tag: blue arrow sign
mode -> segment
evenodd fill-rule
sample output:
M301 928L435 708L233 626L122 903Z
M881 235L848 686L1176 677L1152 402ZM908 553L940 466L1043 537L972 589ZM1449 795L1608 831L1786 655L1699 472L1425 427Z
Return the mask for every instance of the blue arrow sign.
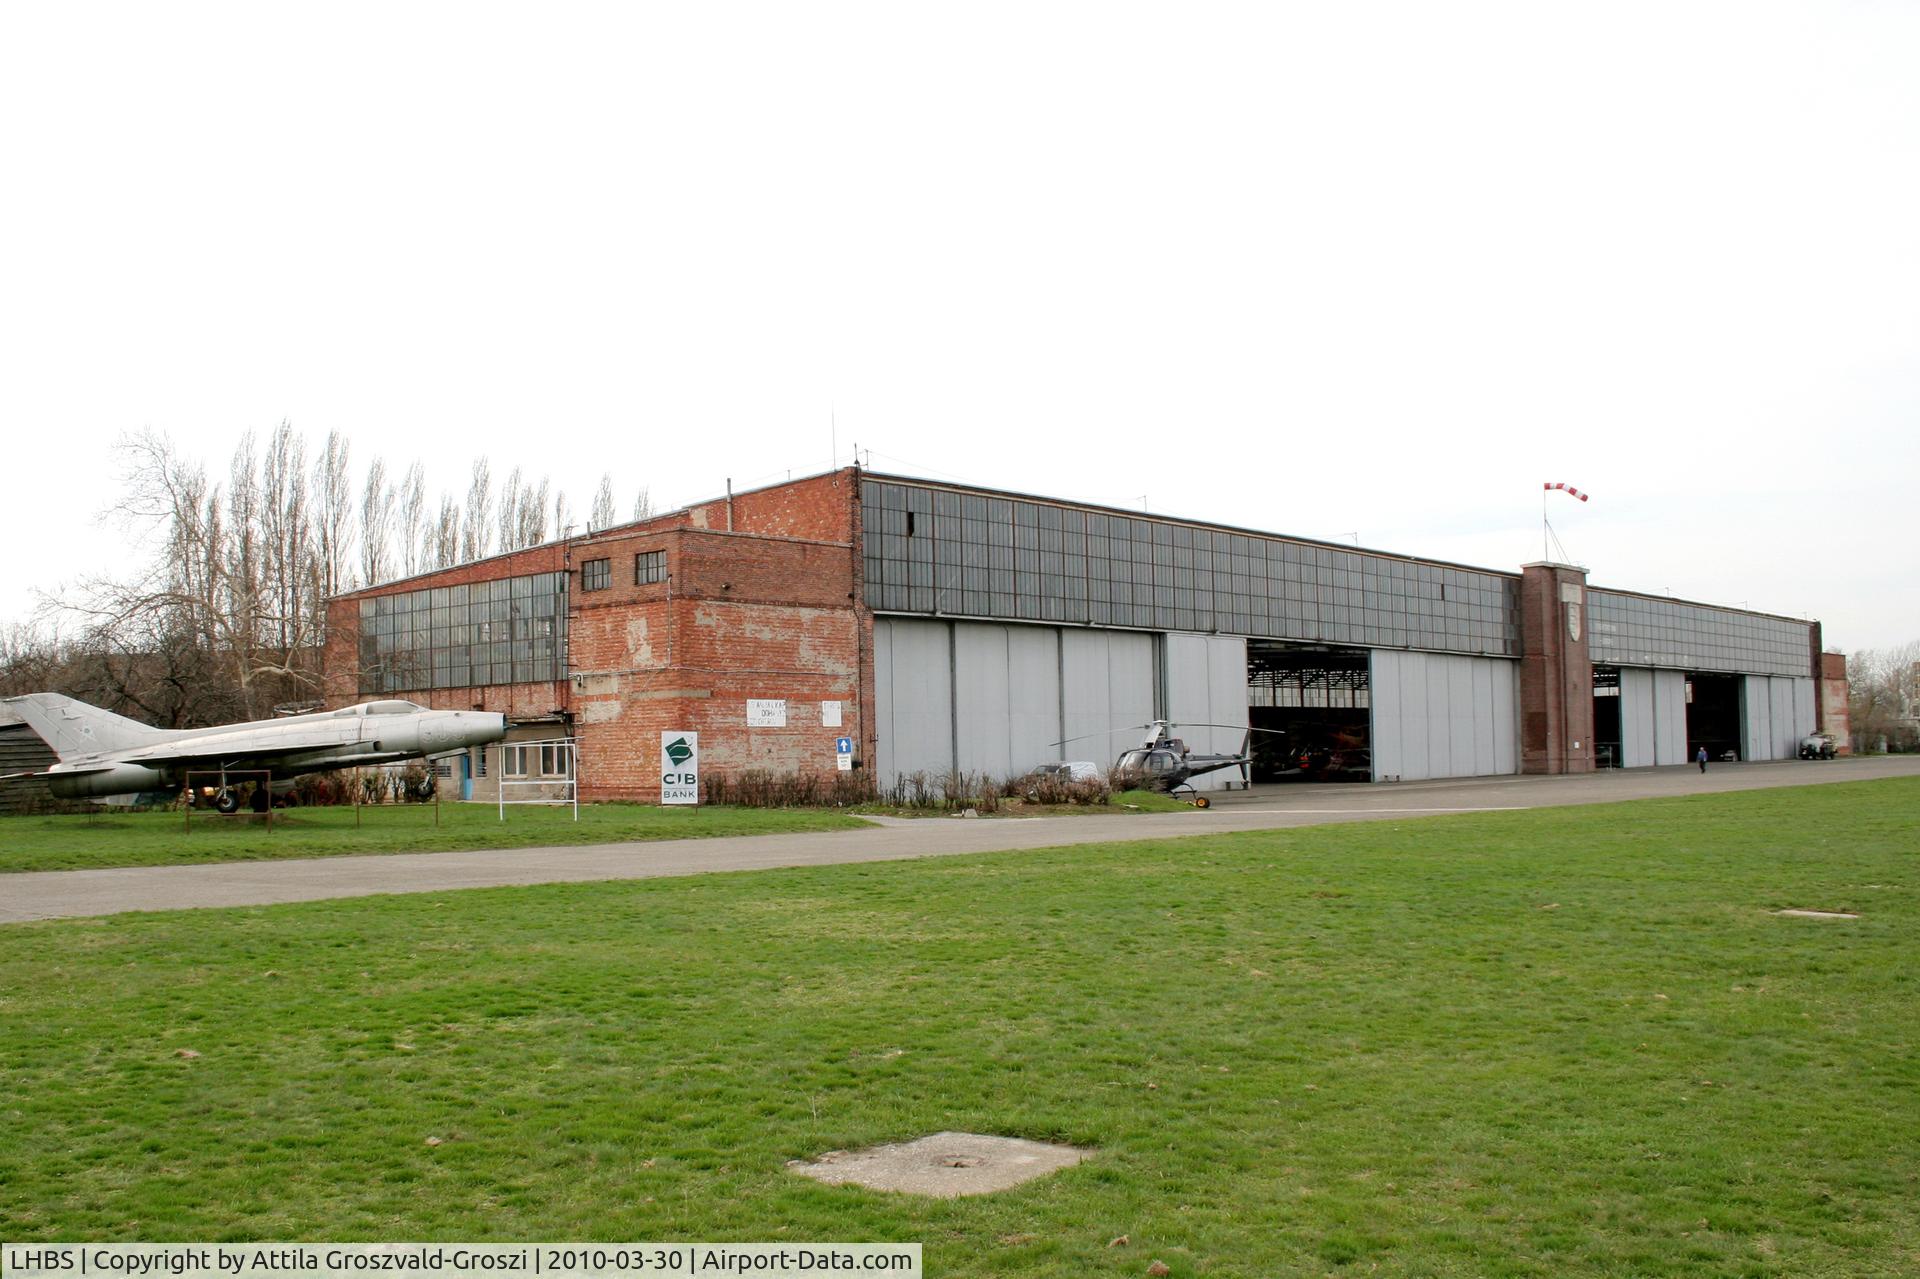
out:
M835 746L836 753L840 755L851 755L853 751L853 742L851 738L842 736L836 739Z

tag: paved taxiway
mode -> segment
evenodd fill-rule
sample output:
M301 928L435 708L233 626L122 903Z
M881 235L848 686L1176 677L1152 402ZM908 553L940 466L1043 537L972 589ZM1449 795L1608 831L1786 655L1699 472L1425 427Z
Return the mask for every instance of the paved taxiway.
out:
M1693 766L1612 771L1575 777L1507 777L1375 785L1275 785L1215 795L1213 808L1162 814L1110 814L1028 819L875 819L863 830L559 847L358 856L234 863L0 874L0 923L142 911L261 905L395 893L674 876L726 871L877 861L1462 813L1476 813L1920 775L1920 756L1896 756L1829 761L1715 765L1703 776Z

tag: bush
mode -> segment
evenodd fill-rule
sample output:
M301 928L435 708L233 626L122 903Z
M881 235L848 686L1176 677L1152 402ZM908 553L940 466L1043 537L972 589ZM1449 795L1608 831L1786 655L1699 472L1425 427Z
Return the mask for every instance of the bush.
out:
M1007 794L1040 804L1089 806L1110 804L1112 791L1105 779L1096 778L1075 780L1057 773L1035 773L1012 779L1006 785Z
M702 776L702 802L762 808L818 807L841 807L871 802L874 797L871 775L863 772L807 773L776 774L765 770L745 770L736 774L708 772Z
M706 772L702 779L702 802L764 808L811 807L840 807L869 804L905 810L996 813L1007 799L1054 805L1106 805L1111 801L1112 789L1101 779L1076 780L1031 774L997 781L988 773L956 772L936 774L920 771L901 775L889 786L877 787L871 773L776 773L765 770L744 770L737 773Z

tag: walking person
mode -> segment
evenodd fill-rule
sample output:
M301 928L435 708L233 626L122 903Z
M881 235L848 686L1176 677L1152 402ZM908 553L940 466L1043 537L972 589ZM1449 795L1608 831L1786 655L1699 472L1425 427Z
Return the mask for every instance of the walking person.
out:
M1701 773L1705 774L1707 770L1708 760L1708 752L1706 747L1702 744L1699 748L1696 754L1696 759Z

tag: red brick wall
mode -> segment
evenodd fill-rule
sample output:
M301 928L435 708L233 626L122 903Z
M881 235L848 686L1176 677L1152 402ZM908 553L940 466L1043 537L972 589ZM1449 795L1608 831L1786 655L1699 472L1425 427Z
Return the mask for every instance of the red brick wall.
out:
M857 471L847 469L734 495L729 525L728 500L723 497L691 507L688 514L691 526L844 543L850 539L852 503L857 492Z
M612 588L603 592L576 592L570 597L569 646L583 799L658 800L660 732L700 732L703 775L753 768L779 772L835 772L834 737L857 734L863 721L855 549L850 542L855 486L849 471L734 497L734 532L727 533L725 500L582 540L574 549L575 565L603 556L611 560ZM747 699L780 699L788 702L788 726L780 730L746 727ZM636 552L665 550L670 581L642 586L633 583ZM841 701L843 728L823 727L820 702Z
M1521 684L1521 773L1552 774L1589 772L1594 768L1593 735L1593 679L1586 618L1585 574L1582 570L1554 564L1523 565L1520 598L1522 639ZM1578 587L1582 620L1578 639L1571 636L1562 586Z
M1845 655L1837 653L1821 653L1820 658L1821 721L1820 730L1834 735L1839 754L1851 754L1849 690Z
M325 656L326 688L331 705L362 700L357 690L359 601L365 596L569 569L569 682L408 692L408 698L439 707L497 709L513 718L570 713L578 742L582 799L658 800L660 731L699 731L704 770L835 771L834 737L848 734L872 746L861 663L862 643L870 654L871 622L858 608L857 472L846 470L733 496L731 520L725 498L656 518L339 597L329 603L330 637ZM748 698L782 699L788 703L788 727L750 730L745 724ZM666 553L669 581L636 585L634 556L655 549ZM610 560L608 590L580 590L580 565L598 558ZM842 702L842 728L822 726L821 701Z

